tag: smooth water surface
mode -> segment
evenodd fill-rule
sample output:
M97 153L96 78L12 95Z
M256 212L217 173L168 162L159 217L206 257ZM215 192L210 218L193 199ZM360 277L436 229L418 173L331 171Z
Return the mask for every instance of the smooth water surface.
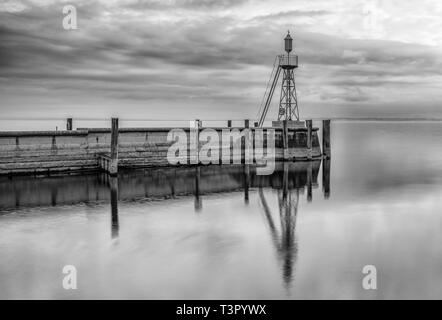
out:
M253 166L212 166L131 171L121 173L117 179L100 174L54 177L0 177L0 298L62 298L229 299L360 298L442 298L442 122L389 122L337 121L332 123L332 157L330 161L302 162L291 164L279 164L273 176L256 176ZM364 290L362 285L364 265L374 265L377 269L377 290ZM64 265L73 265L77 268L78 290L63 290Z

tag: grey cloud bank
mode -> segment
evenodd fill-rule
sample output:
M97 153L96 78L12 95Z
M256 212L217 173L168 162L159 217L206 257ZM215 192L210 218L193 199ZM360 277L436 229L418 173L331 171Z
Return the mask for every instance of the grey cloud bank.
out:
M398 2L397 8L374 1L320 1L275 2L253 1L193 1L74 1L77 11L79 30L67 31L62 28L62 7L69 2L57 1L6 1L0 9L0 108L5 117L84 116L105 117L126 115L130 117L190 119L197 118L253 118L256 114L276 55L282 53L282 40L287 29L293 30L295 51L301 58L297 78L301 117L342 116L411 116L442 117L442 68L441 36L435 33L442 23L433 17L442 15L442 6L436 1L413 1L419 8Z

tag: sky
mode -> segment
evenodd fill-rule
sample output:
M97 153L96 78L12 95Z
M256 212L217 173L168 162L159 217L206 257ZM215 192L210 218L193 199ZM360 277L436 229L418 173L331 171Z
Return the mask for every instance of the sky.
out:
M38 118L47 119L68 117L101 119L117 116L124 119L256 119L276 55L283 53L283 39L289 29L294 40L294 53L299 56L299 67L296 71L296 84L301 118L342 117L442 117L442 2L438 0L332 0L267 1L257 0L146 0L88 0L70 1L32 0L2 0L0 9L0 119ZM63 29L63 6L74 5L77 11L77 30ZM277 117L278 87L268 117Z

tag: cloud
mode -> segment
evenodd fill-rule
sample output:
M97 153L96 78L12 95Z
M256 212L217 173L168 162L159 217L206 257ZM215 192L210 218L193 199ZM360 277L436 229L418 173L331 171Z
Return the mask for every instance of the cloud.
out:
M61 23L63 16L61 9L65 3L60 1L9 1L0 8L0 93L6 102L0 102L0 108L4 111L13 105L15 110L28 108L25 104L30 99L36 103L61 107L59 99L68 99L77 105L83 104L86 97L104 104L126 106L141 106L144 102L155 101L145 112L150 115L174 101L177 117L193 117L203 110L209 114L224 112L227 119L233 112L242 117L254 116L259 107L275 56L282 53L283 39L287 29L291 29L300 63L297 73L298 94L303 108L325 113L331 104L350 108L362 104L374 113L380 112L378 106L384 103L400 112L400 105L419 101L421 106L434 105L434 101L442 101L442 93L435 89L441 82L442 59L440 45L428 44L438 41L424 25L412 31L419 35L416 42L404 41L407 37L396 29L398 17L390 25L388 19L374 20L382 24L383 30L394 30L381 38L367 34L361 17L367 14L364 6L339 0L333 7L326 1L289 3L283 2L271 5L261 1L197 1L193 0L161 1L129 1L76 1L79 30L64 31ZM428 18L434 28L435 20ZM422 14L414 20L422 21ZM191 106L184 110L180 105ZM380 7L385 13L389 8ZM413 13L404 10L404 15ZM103 106L100 112L107 113Z

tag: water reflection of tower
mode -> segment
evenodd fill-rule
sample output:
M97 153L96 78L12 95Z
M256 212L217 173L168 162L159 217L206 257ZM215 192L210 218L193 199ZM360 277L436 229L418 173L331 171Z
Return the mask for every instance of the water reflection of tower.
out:
M284 167L282 179L282 188L278 190L278 203L280 222L280 227L278 231L269 206L265 198L264 193L262 188L259 188L259 194L271 235L272 240L277 252L278 258L282 263L282 271L284 282L288 288L290 287L293 272L294 260L296 260L297 246L295 236L295 230L299 196L299 189L290 190L289 185L289 163L283 163Z
M277 191L280 227L275 224L273 216L264 194L263 188L259 187L259 193L265 216L271 235L272 241L276 249L277 255L282 267L282 275L286 288L290 288L293 280L294 267L296 262L298 250L298 245L295 233L296 224L298 212L299 196L306 186L307 192L307 201L312 202L312 190L313 186L317 186L317 178L319 170L320 162L306 162L291 165L298 166L295 170L290 170L290 164L286 161L283 165L282 178L279 174L279 187ZM330 191L330 163L323 163L322 177L324 197L328 198Z
M299 189L291 190L289 188L289 176L288 163L284 163L283 184L283 188L278 193L278 198L281 229L281 240L278 250L283 263L283 277L287 286L289 286L292 279L294 260L296 258L297 246L295 236L295 231L299 197Z

